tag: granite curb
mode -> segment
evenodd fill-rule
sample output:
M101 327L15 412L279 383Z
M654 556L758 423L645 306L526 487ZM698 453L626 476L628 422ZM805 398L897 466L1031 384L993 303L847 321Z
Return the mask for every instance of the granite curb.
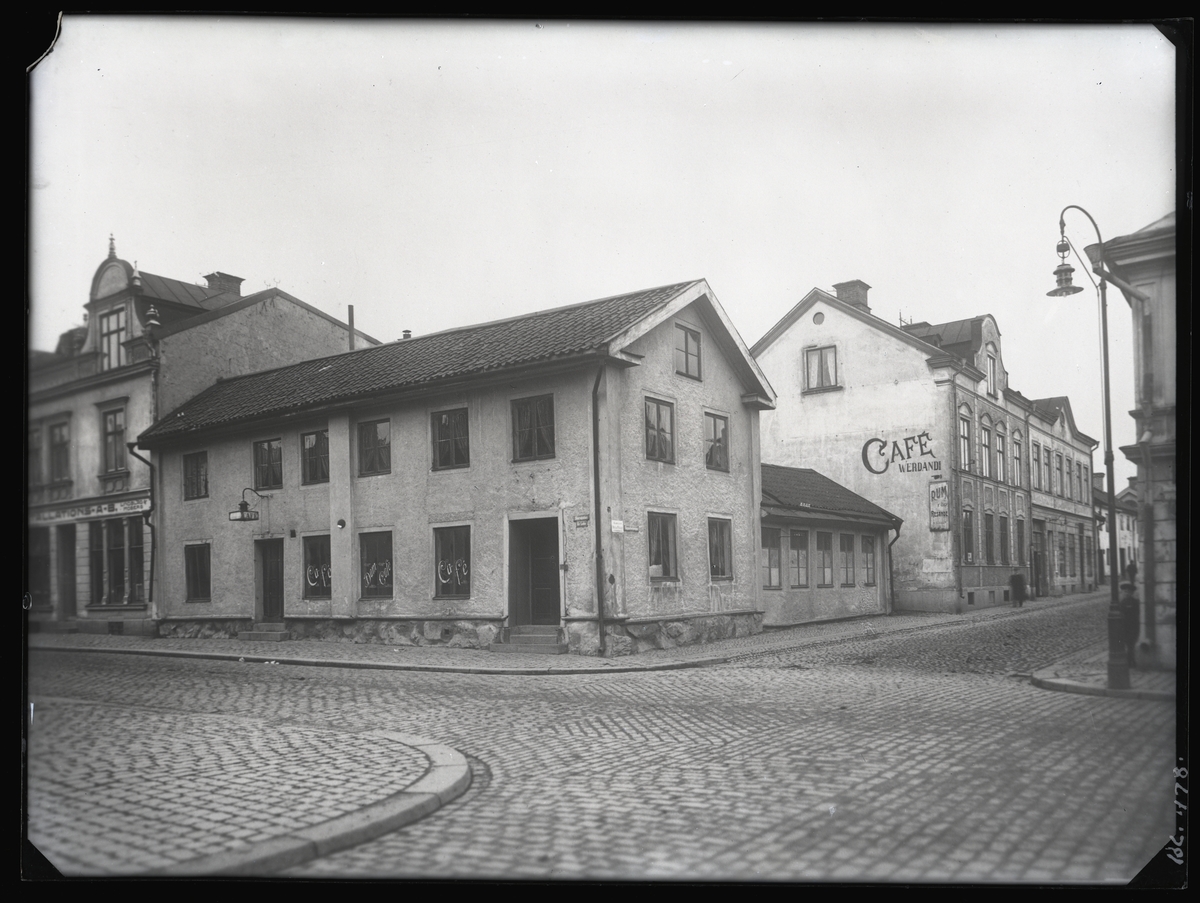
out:
M147 873L149 877L251 876L277 872L376 838L423 818L463 794L471 784L471 768L465 757L455 749L418 737L391 731L379 730L366 733L363 737L390 741L420 750L430 761L430 766L422 777L401 791L342 816L254 844L245 849L226 851L157 869Z
M1034 672L1031 676L1031 683L1041 689L1085 695L1144 700L1174 702L1177 694L1172 691L1133 688L1125 689L1111 689L1106 686L1107 678L1106 673L1074 674L1070 676L1063 675L1059 669L1052 667Z

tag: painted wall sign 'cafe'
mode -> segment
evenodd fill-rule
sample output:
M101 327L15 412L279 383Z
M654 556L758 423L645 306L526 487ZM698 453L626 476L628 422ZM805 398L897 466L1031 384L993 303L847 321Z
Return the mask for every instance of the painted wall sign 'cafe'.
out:
M867 470L875 474L882 474L894 467L897 472L908 473L929 472L941 472L941 463L934 454L931 447L932 440L927 430L923 432L892 441L890 445L885 438L871 438L862 446L862 461ZM933 460L919 460L923 458L930 458Z

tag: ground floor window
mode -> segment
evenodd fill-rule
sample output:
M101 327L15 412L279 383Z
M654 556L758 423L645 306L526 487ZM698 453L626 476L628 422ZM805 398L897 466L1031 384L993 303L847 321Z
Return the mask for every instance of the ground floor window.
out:
M816 536L816 563L818 586L827 587L833 585L833 558L832 533L818 532Z
M1066 535L1061 532L1057 534L1057 545L1056 547L1058 559L1058 576L1065 578L1067 575L1067 564Z
M457 527L438 528L434 530L437 562L436 595L440 597L465 597L470 595L470 526L459 526Z
M780 588L782 584L781 579L781 530L770 528L762 528L762 584L764 588Z
M1076 577L1076 538L1074 534L1067 534L1066 538L1068 550L1067 554L1069 567L1069 577Z
M185 556L186 598L188 602L199 601L209 601L211 597L211 556L210 545L206 543L185 546L184 552Z
M809 542L807 530L792 530L790 533L789 562L790 582L792 587L808 587L808 574Z
M89 524L89 582L91 593L90 604L120 604L140 602L144 600L144 547L142 518L138 517L101 521L94 521Z
M314 599L321 598L331 598L331 558L330 535L304 537L303 544L305 573L304 598Z
M1026 560L1025 540L1024 529L1025 525L1022 519L1016 520L1016 540L1017 562L1018 566L1025 566Z
M862 536L861 541L861 546L864 563L864 581L866 585L876 585L876 568L875 537L871 536Z
M392 532L360 533L360 555L361 593L364 598L392 598Z
M970 509L964 509L962 513L962 529L963 557L965 561L969 563L973 561L974 543L973 520L973 511Z
M50 531L48 527L34 527L29 530L29 551L28 555L29 575L29 592L33 606L48 606L50 602L50 572L51 566L50 543Z
M731 520L708 518L710 566L710 576L714 579L727 579L732 578Z
M855 582L855 536L848 534L839 534L841 582L842 586L853 586Z
M648 548L648 562L649 578L653 581L678 579L678 571L676 549L676 519L674 515L650 512L647 518Z
M994 519L993 514L987 513L984 516L984 533L985 559L987 564L991 565L995 564Z
M1001 565L1010 565L1009 537L1009 518L1005 516L999 516L999 523L1000 561Z

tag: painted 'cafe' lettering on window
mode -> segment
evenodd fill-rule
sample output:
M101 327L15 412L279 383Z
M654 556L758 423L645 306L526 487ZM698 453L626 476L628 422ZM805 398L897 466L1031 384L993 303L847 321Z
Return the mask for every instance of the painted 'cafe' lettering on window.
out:
M385 587L389 585L392 568L390 560L379 562L372 562L364 568L363 579L366 588Z
M327 564L322 566L313 565L306 568L306 578L309 586L314 587L329 588L331 584L331 566Z
M930 445L932 441L928 431L891 441L889 448L888 440L881 438L870 438L862 447L862 458L864 466L872 473L881 474L886 472L894 465L899 472L941 471L941 461L937 460ZM915 459L929 457L935 459L930 461L914 460Z
M438 567L438 575L441 583L446 584L453 582L465 583L468 575L468 564L466 560L459 558L454 560L446 559L439 560Z

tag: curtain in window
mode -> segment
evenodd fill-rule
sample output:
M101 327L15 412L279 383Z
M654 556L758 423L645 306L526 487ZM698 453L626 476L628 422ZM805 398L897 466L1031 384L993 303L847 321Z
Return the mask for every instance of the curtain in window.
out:
M709 519L710 573L712 577L731 577L731 539L729 522Z
M437 563L436 570L436 595L441 596L470 596L470 529L467 525L462 527L440 528L435 530Z
M328 451L328 436L327 431L320 431L315 433L305 434L303 438L303 450L305 470L304 480L311 483L327 482L329 478Z
M554 456L555 451L554 422L553 401L552 397L543 397L535 401L537 424L537 456L542 457Z
M648 459L663 461L673 461L672 432L672 410L670 406L647 400L645 408L646 412L646 454Z
M650 578L671 578L677 576L675 566L676 559L674 518L666 515L650 515L648 522L649 530L649 562Z

